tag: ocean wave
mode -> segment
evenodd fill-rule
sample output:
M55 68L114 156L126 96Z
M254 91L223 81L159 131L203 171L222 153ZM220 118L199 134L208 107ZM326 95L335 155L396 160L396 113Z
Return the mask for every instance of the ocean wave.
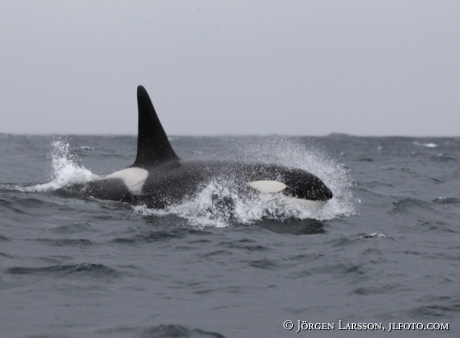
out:
M225 338L224 336L218 333L205 331L204 330L186 327L182 325L162 324L163 325L148 327L132 327L122 326L113 328L99 329L95 331L99 334L114 336L115 335L122 335L125 337L183 337L210 338Z
M84 276L90 278L100 278L104 279L111 278L119 278L121 274L117 271L104 265L95 263L79 263L81 264L59 265L35 268L31 267L13 267L6 269L7 273L14 275L31 275L46 276L60 278L70 276Z

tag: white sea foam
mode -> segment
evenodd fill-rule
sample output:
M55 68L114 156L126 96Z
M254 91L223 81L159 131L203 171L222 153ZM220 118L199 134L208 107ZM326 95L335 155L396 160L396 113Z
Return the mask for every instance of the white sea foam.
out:
M421 146L429 148L436 148L437 146L437 144L433 143L420 143L416 141L412 143L417 146Z
M69 151L69 144L59 140L57 140L52 143L53 148L51 153L52 161L52 165L51 182L25 187L18 187L18 189L27 192L40 192L51 191L72 185L85 183L99 176L94 174L83 166L80 166L74 162L73 156Z
M359 237L361 238L374 238L376 237L383 238L387 237L383 234L373 233L372 233L365 235Z

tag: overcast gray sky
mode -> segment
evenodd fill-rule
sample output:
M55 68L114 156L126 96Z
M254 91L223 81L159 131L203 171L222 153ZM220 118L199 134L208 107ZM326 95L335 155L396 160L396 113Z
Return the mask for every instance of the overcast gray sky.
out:
M146 87L167 133L171 135L269 134L302 135L326 135L334 132L363 135L460 136L460 1L408 1L400 0L370 1L285 0L237 1L93 1L3 1L0 6L0 132L28 134L137 134L136 86L141 84Z

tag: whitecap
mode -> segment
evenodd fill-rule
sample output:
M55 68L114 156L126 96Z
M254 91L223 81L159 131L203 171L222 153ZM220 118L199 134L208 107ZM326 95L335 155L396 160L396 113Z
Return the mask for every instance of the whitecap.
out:
M436 148L437 146L437 144L433 143L420 143L416 141L412 142L412 143L417 146L421 146L429 148Z
M362 236L359 237L361 238L373 238L377 237L382 238L387 237L384 234L372 233Z
M92 150L90 151L95 150L97 149L89 146L80 146L80 149L85 150Z

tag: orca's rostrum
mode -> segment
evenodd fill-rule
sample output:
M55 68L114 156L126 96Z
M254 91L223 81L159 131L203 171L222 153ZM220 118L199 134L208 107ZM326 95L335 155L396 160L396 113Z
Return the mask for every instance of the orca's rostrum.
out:
M139 115L138 124L137 156L134 163L129 167L104 176L99 177L87 183L85 191L87 195L100 199L122 201L134 204L144 204L150 207L163 208L170 204L179 203L185 198L193 196L202 188L214 180L223 180L230 181L235 184L239 192L245 193L253 189L261 193L282 193L295 201L314 208L321 208L333 195L330 189L316 176L304 170L276 165L233 161L183 161L176 155L160 122L145 87L139 86L137 90L138 110Z

